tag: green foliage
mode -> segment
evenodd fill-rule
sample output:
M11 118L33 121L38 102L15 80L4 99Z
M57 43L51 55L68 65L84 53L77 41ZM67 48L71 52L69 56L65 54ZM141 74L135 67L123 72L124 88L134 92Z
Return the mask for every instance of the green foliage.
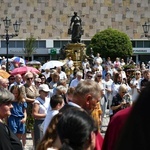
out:
M134 69L136 67L134 66L136 65L132 64L127 65L129 64L123 66L124 69Z
M28 58L29 61L29 57L31 57L33 53L36 48L35 45L36 40L32 35L28 38L26 38L24 50L24 52Z
M87 55L89 52L89 48L92 47L95 55L99 52L103 58L104 56L105 58L109 56L114 58L120 56L118 57L122 57L131 56L133 52L132 49L132 44L128 36L124 33L120 31L110 28L107 29L102 31L95 34L93 38L92 37L91 42L87 50Z

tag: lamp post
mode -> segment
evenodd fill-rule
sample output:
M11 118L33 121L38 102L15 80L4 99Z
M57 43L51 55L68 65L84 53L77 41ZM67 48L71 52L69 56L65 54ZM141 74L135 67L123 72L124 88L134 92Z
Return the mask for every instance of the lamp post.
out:
M3 21L4 22L5 30L5 34L0 35L0 37L6 40L6 55L7 59L6 66L6 71L9 72L8 59L8 54L9 40L10 39L14 37L18 36L19 31L20 27L20 24L17 20L13 25L15 33L16 34L9 34L9 28L11 25L11 20L7 18L9 17L6 17Z
M145 33L145 37L150 38L150 35L148 34L150 29L150 23L145 22L145 23L146 24L142 25L144 33Z

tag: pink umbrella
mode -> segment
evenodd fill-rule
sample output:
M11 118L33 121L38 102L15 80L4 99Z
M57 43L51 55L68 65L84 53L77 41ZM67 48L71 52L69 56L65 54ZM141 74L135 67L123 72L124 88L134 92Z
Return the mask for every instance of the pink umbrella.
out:
M12 69L11 75L22 74L20 75L27 73L25 72L30 72L39 74L40 72L40 71L33 67L25 66L21 67L19 67L14 69L13 71Z

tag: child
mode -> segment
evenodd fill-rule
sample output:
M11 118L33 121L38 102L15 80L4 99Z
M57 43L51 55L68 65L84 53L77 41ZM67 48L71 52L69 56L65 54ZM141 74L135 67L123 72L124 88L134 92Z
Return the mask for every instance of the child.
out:
M59 111L64 105L64 98L60 95L53 95L51 98L50 103L51 109L49 109L49 112L48 110L47 115L43 123L43 132L44 134L48 126L51 121L51 120L55 114L56 116L56 114L60 112Z
M13 133L15 133L20 140L21 140L23 135L25 132L25 124L27 116L26 112L27 104L24 99L20 89L19 86L15 85L11 88L10 92L14 94L15 99L12 103L13 107L11 110L11 114L8 119L8 124ZM26 141L22 140L23 142L23 146L25 146L25 142Z

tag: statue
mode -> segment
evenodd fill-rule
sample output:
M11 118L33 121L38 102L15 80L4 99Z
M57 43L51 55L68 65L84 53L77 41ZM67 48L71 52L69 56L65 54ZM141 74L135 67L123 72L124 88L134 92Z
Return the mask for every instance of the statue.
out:
M81 18L77 15L77 12L74 12L74 14L71 19L70 26L68 30L68 34L72 35L71 39L72 41L72 43L80 43L81 37L82 34L83 36L84 30L82 28L82 22Z
M90 54L88 59L92 68L93 64L94 66L93 62L94 58L93 52L94 53L93 49L91 47L90 49Z
M65 59L66 57L65 47L66 47L64 44L63 46L60 50L60 59Z

